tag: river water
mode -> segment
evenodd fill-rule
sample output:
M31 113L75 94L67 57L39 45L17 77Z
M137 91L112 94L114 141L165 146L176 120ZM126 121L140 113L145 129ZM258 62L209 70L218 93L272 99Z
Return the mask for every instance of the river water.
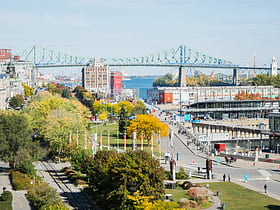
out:
M132 89L139 89L139 97L143 99L147 99L147 89L151 89L154 79L148 78L132 78L129 80L123 80L123 88Z

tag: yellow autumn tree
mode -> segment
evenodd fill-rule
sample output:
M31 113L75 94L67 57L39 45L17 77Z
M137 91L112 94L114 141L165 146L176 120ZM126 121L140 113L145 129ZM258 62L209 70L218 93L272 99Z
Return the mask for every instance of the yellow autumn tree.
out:
M168 126L164 123L160 122L160 120L152 115L137 115L136 118L131 120L128 127L127 128L127 132L128 136L132 137L132 133L135 132L136 132L137 138L138 140L142 134L143 136L143 138L148 140L149 143L153 134L154 135L167 136L169 131Z

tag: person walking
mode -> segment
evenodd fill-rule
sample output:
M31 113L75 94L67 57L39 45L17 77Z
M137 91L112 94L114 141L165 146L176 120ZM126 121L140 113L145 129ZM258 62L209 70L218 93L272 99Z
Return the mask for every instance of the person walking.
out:
M230 182L231 176L230 178L230 174L228 174L228 182Z
M226 175L224 173L223 177L223 181L226 181Z
M265 183L264 188L266 194L267 192L267 185Z

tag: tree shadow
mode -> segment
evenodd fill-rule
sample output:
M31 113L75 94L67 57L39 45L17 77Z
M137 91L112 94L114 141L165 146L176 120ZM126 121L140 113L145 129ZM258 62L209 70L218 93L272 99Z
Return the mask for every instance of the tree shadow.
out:
M9 167L1 166L0 168L0 172L9 172L7 171L11 168Z
M265 207L271 210L279 210L280 208L280 206L278 205L269 205L265 206Z
M96 205L91 201L81 192L65 192L61 194L63 197L67 198L69 205L70 205L76 209L96 209Z

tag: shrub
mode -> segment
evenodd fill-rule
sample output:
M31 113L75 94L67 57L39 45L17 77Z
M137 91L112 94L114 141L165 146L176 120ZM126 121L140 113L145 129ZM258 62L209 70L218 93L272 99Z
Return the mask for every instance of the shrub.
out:
M39 184L28 190L28 192L26 196L28 200L30 200L36 209L41 209L42 207L53 206L63 206L61 201L57 193L56 194L56 190L51 187L46 183L42 182L44 183Z
M165 178L163 178L167 180L171 179L171 172L169 171L164 171Z
M32 162L28 161L21 161L17 166L16 168L21 172L27 174L32 175L32 176L36 174L36 172L34 168L34 164L33 166Z
M207 189L206 189L202 187L193 187L189 189L189 195L191 198L200 200L204 199L204 198L209 196L208 193Z
M40 210L68 210L70 209L63 204L49 205L48 204L46 205L41 207Z
M79 178L77 178L74 182L75 186L87 185L86 184L88 183L86 181Z
M190 201L188 199L184 198L182 198L181 200L180 198L179 204L180 208L188 208L190 204Z
M24 174L19 171L12 171L12 181L13 187L17 190L27 190L31 188L33 186L30 184L30 180L34 179L29 175L25 174Z
M197 208L198 206L197 202L192 200L191 199L189 205L190 203L190 208Z
M0 199L1 201L12 202L13 196L11 192L9 191L4 191L1 196Z
M176 179L188 179L188 176L183 167L180 167L179 170L178 174L177 172L176 175Z

